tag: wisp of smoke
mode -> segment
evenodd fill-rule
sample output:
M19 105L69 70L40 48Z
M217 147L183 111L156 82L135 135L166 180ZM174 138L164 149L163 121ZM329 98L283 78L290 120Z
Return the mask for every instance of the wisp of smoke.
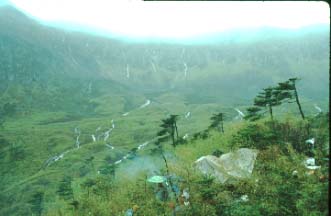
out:
M160 173L160 169L162 169L164 165L164 163L161 158L159 158L155 156L146 156L142 157L137 157L131 160L125 160L125 164L122 164L124 165L118 167L117 171L118 175L127 177L128 178L133 178L140 174L144 172L145 173L149 176L155 175Z

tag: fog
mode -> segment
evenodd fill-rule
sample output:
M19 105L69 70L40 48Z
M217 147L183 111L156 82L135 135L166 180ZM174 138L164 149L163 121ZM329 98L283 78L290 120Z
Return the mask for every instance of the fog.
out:
M176 41L180 40L194 39L217 34L226 31L254 29L265 27L273 27L285 29L294 29L315 24L325 24L329 23L329 8L327 4L323 2L173 2L109 1L97 0L99 1L81 1L73 0L69 1L39 0L11 0L11 4L23 12L45 24L69 30L81 31L106 36L126 38L132 40L167 40Z

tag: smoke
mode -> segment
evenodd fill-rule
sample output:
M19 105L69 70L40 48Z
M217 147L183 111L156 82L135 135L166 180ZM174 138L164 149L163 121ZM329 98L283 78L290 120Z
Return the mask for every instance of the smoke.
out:
M138 156L131 160L125 160L125 164L121 166L118 167L116 171L117 175L122 176L124 176L128 178L132 178L142 173L146 173L149 176L155 175L160 173L160 169L164 168L164 163L162 159L162 158L154 156L146 156L140 157Z

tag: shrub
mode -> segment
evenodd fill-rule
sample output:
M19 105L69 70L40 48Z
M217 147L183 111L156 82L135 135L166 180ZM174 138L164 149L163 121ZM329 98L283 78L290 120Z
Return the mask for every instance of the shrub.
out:
M276 142L277 142L277 137L275 133L267 127L262 127L264 126L256 123L252 123L254 124L249 124L244 127L240 130L239 129L238 133L233 136L232 142L232 146L239 145L239 147L253 148L260 149L265 149L272 144Z

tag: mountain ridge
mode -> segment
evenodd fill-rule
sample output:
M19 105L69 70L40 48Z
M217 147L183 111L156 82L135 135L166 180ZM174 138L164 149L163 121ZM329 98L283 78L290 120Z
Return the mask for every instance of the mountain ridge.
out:
M252 30L252 36L250 40L257 35L264 35L261 40L248 42L239 41L248 35L240 31L228 34L228 42L213 44L200 44L196 45L160 43L134 43L71 31L67 31L44 25L30 18L14 8L7 6L0 8L0 27L7 31L0 31L0 50L5 57L1 59L2 81L7 84L15 80L21 80L25 85L33 80L40 80L43 85L53 79L87 80L106 80L117 83L142 94L152 91L156 92L165 91L176 92L183 95L190 101L194 103L202 99L207 102L234 102L238 100L228 99L226 92L230 91L237 98L243 98L243 91L249 99L254 96L260 87L278 82L293 76L303 77L303 92L307 97L320 100L328 96L327 84L328 56L329 50L325 44L329 42L326 25L311 26L299 31L286 30L284 38L270 33L265 36L263 32L273 32L275 28L266 28L258 31ZM236 89L231 88L231 82L238 82ZM247 92L245 85L250 86ZM302 31L309 32L302 35ZM237 35L238 40L232 35Z

